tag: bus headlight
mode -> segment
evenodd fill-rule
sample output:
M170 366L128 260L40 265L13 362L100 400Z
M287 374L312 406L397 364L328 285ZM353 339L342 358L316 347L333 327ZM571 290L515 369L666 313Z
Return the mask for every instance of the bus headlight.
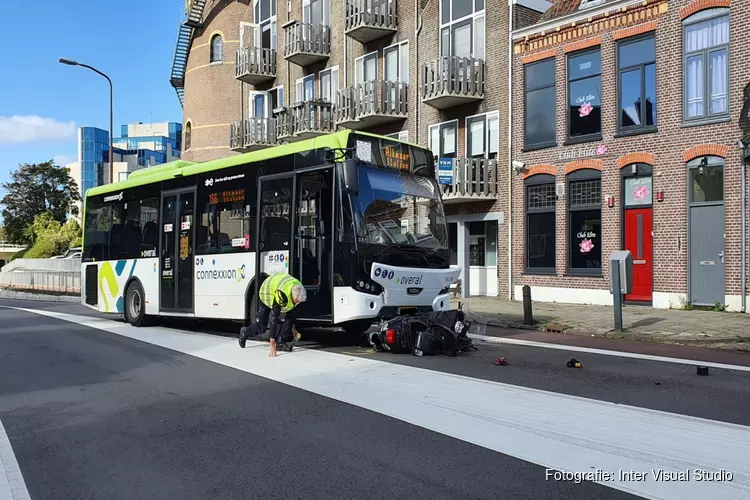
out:
M446 287L440 290L438 295L441 295L449 293L450 289L450 287Z

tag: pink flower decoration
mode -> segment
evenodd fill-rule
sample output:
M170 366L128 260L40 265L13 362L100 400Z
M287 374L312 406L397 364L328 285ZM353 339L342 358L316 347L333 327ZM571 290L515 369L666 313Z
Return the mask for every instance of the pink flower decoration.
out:
M579 117L583 117L587 116L592 112L593 108L590 103L585 103L580 107L579 112Z
M602 144L596 148L595 153L598 155L602 155L606 153L607 151L606 145Z
M579 245L580 248L582 253L587 253L591 251L593 249L594 245L591 240L587 238L582 241Z
M640 186L634 190L633 195L634 199L637 200L644 200L649 193L648 189L644 186Z

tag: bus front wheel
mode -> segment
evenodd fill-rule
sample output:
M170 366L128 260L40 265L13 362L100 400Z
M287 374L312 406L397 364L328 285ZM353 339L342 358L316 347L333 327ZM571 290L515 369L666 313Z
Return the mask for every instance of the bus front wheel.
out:
M140 283L134 280L128 287L125 297L125 304L124 308L125 318L129 324L136 327L148 325L148 318L145 313L145 295L142 287Z

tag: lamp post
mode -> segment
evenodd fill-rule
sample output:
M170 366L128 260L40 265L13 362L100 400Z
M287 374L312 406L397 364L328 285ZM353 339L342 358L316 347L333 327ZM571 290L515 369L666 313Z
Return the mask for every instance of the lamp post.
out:
M59 61L60 63L72 66L80 66L89 69L106 78L109 83L110 93L110 107L109 114L110 118L109 139L109 176L110 182L114 182L113 175L113 88L111 79L104 73L91 66L68 59L60 58Z

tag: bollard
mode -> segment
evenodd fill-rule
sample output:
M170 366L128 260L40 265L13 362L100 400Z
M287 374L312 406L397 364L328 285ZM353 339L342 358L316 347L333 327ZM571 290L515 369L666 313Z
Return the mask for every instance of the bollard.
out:
M534 323L532 311L531 293L529 285L524 285L522 289L523 301L524 324L529 325L533 325Z

